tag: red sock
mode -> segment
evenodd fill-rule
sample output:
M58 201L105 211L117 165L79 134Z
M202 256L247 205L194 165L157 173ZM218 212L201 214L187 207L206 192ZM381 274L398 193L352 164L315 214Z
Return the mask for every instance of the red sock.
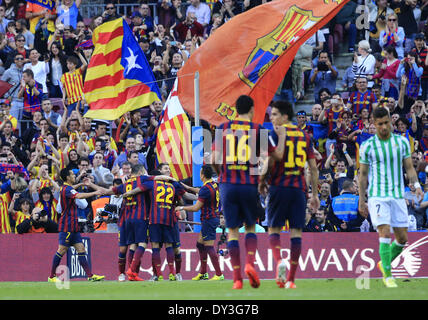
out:
M127 255L128 261L127 261L128 263L128 268L131 268L132 262L134 255L135 251L130 249L128 251L128 257Z
M167 247L166 250L167 261L169 268L171 274L175 274L174 261L174 252L172 247Z
M274 258L277 263L281 260L281 251L280 253L281 248L280 239L280 235L275 233L269 235L270 248L271 248L273 255Z
M227 245L228 247L229 253L231 257L231 262L233 269L233 275L234 281L241 280L242 280L241 268L240 257L240 253L239 244L238 240L230 240Z
M143 255L145 251L145 248L141 246L138 246L136 251L135 251L131 266L131 270L135 273L138 273L141 260L141 258Z
M254 266L255 256L255 255L257 248L257 237L255 233L247 233L245 237L246 255L246 262Z
M162 275L161 274L160 267L161 269L161 264L160 249L158 248L153 248L152 251L152 265L154 266L155 274L158 276Z
M213 246L206 246L206 249L207 253L209 256L213 265L217 276L220 276L222 273L219 264L219 262L217 254Z
M205 245L198 242L196 246L199 252L200 260L200 274L205 274L207 271L207 253Z
M287 276L287 281L289 281L294 282L295 278L295 274L298 267L298 263L301 252L301 238L293 238L289 241L291 241L290 260L290 270Z
M118 264L119 272L120 274L125 273L126 261L126 253L123 253L119 252Z
M176 273L180 273L181 269L182 258L181 253L177 253L179 254L175 254L175 261Z

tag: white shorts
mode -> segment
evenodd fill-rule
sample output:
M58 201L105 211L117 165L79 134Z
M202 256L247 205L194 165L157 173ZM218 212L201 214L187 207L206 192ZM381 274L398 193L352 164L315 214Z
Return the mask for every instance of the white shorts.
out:
M375 229L380 225L389 225L392 227L408 227L408 211L406 203L404 199L384 198L378 198L374 197L368 199L368 208L371 220L373 225Z

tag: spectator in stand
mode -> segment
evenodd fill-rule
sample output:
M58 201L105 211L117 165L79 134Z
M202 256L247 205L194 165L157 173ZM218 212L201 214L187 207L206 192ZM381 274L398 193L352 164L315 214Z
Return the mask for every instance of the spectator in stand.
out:
M358 91L351 93L351 94L348 100L347 106L352 112L354 117L358 116L362 108L367 108L370 114L377 105L377 100L375 95L367 88L368 82L366 77L358 77L356 80L356 86Z
M20 128L20 122L22 118L23 100L22 98L18 97L19 90L21 83L22 76L23 72L24 58L22 54L19 53L14 56L14 62L9 69L7 69L0 79L7 82L13 86L6 94L11 104L10 114L19 121L16 127Z
M9 20L16 20L17 16L17 5L16 1L12 0L5 0L3 1L5 8L5 18Z
M136 151L136 147L135 138L133 137L128 137L126 140L125 145L125 149L116 159L114 165L114 167L118 166L121 167L124 162L127 161L127 153L131 152L132 151ZM143 164L147 168L146 159L143 153L138 153L139 164Z
M12 218L11 221L14 226L15 233L17 233L17 229L16 227L20 224L26 219L30 218L32 207L33 205L31 200L27 198L21 198L19 201L20 194L21 193L17 192L13 195L12 200L9 205L9 214ZM15 210L15 202L17 202L18 206L17 210Z
M399 111L401 115L405 115L409 113L410 109L414 102L418 98L420 91L421 81L421 77L423 73L423 67L419 67L416 62L418 56L416 52L409 52L406 58L401 61L396 74L397 78L401 80L400 92L399 93L398 106L400 107Z
M144 30L144 34L147 35L154 31L154 26L155 24L153 18L150 14L150 8L148 4L142 3L139 9L140 14L141 12L142 24L141 29Z
M367 4L369 8L369 25L370 23L369 31L370 29L369 38L369 42L372 49L373 47L373 52L381 52L382 50L379 44L379 38L380 32L384 30L386 26L386 17L394 12L388 5L388 0L376 0L374 4L373 1L368 1Z
M63 0L61 4L61 2L57 2L57 6L58 20L63 24L66 26L70 26L74 29L76 29L77 23L77 22L81 20L80 18L79 20L79 8L82 1L83 0Z
M16 27L18 34L22 34L25 38L25 44L26 48L31 49L34 47L34 42L35 38L33 33L31 33L28 29L27 21L24 19L20 19L16 21Z
M61 82L63 89L63 100L65 101L67 110L67 116L69 117L74 110L80 110L77 108L82 107L81 104L83 97L83 75L86 70L87 66L87 62L82 56L80 51L78 51L78 55L82 64L78 69L79 60L74 56L69 56L67 59L67 67L69 71L63 74L61 78Z
M328 219L327 214L327 208L323 206L319 206L321 207L315 212L314 216L303 229L304 232L336 232L340 230Z
M40 54L36 49L32 49L30 52L29 58L30 62L24 65L24 70L29 69L33 71L35 81L41 84L43 88L43 94L48 94L47 81L47 76L50 72L49 68L48 59L45 57L44 61L40 61L39 59L41 55Z
M129 136L134 136L138 133L143 134L141 135L145 136L145 133L141 127L141 111L142 110L138 109L130 112L125 115L126 120L126 124L121 134L120 135L120 140L124 141Z
M352 232L360 232L360 227L362 223L365 219L359 214L358 205L359 196L356 193L355 186L353 180L349 179L345 179L343 182L343 189L340 195L333 198L331 209L333 215L329 216L334 217L339 221L332 222L340 225L341 231Z
M25 48L25 39L24 35L18 34L15 39L16 45L16 49L13 50L8 53L6 61L4 65L5 69L9 69L11 65L15 62L14 59L15 58L17 54L21 54L24 60L22 61L25 63L29 62L30 51Z
M318 61L315 68L312 71L310 75L310 83L314 85L314 95L316 104L321 102L318 99L318 94L321 88L328 88L332 92L336 92L336 82L338 74L337 67L333 66L328 56L327 52L323 51L319 53Z
M28 122L32 119L32 115L36 112L40 112L41 108L40 106L43 99L43 89L41 84L35 81L33 71L29 69L23 71L21 83L21 86L18 92L18 98L24 98L24 107L22 115L23 124L22 122L21 127L21 132L25 132L28 127Z
M356 11L357 7L357 3L353 1L348 1L345 5L333 19L331 23L334 31L333 35L330 34L328 38L329 44L329 50L330 54L339 54L339 45L344 39L345 30L348 34L348 52L354 52L356 40L357 32L356 24L355 24L357 16Z
M218 13L213 13L211 23L205 28L204 37L204 38L208 38L214 31L222 25L221 15Z
M0 5L0 33L5 34L6 34L7 30L7 27L10 21L11 20L6 19L5 16L6 7L4 5Z
M57 16L56 11L56 7L51 10L44 7L40 5L27 1L25 19L28 19L30 24L30 32L34 34L36 33L36 27L40 19L46 19L47 23L47 27L50 32L54 32L55 28L54 22Z
M329 135L329 139L330 138L336 139L336 145L338 146L342 145L342 149L344 153L348 151L351 157L356 157L355 150L355 144L352 138L351 134L354 130L351 124L352 115L351 111L343 110L340 115L337 121L337 125L335 130Z
M114 20L120 18L120 14L119 16L117 13L116 7L113 1L110 1L106 3L105 10L102 15L103 21L104 22L106 22Z
M196 22L196 17L194 12L188 12L185 20L179 23L174 29L174 32L175 30L177 36L177 40L183 43L185 40L190 39L196 36L197 37L203 37L204 33L204 26L197 21Z
M327 125L328 129L328 133L327 134L329 138L331 134L336 128L338 119L341 113L344 109L343 100L338 98L341 96L333 98L327 98L323 101L324 109L319 118L319 122ZM330 145L336 143L336 139L328 138L326 142L325 148L327 151L327 156L329 155L330 149Z
M330 155L327 159L325 163L325 168L330 169L332 168L331 164L333 163L331 154L335 153L334 154L337 161L335 167L335 172L333 176L333 180L331 186L331 194L333 197L339 195L339 191L343 189L343 183L345 178L353 180L355 174L354 169L354 163L343 145L338 144L333 146Z
M179 52L173 50L170 43L168 43L165 50L163 58L163 64L166 80L165 78L166 91L168 96L172 89L178 72L183 65L183 53ZM171 57L171 63L170 60L170 55Z
M396 75L400 62L396 51L394 47L385 47L386 58L381 65L379 72L372 76L368 76L368 80L375 79L380 79L382 82L381 88L381 92L382 96L389 97L393 97L394 99L398 99L399 85L399 79L397 79Z
M355 76L355 79L362 77L366 77L369 75L374 75L375 71L375 67L376 61L375 57L371 54L371 50L369 42L365 40L361 40L358 45L358 55L355 51L352 67L352 70ZM367 86L370 88L373 86L374 82L370 81Z
M416 35L418 32L418 24L416 20L414 10L417 4L417 0L392 0L390 5L393 10L397 13L398 17L398 25L404 28L405 34L405 47L404 49L405 53L409 52L410 50Z
M100 137L104 137L107 133L107 123L105 122L97 121L95 124L95 135L92 137L90 139L87 143L91 152L95 149L95 143L96 139ZM113 137L109 137L111 148L117 152L118 150L116 143Z
M211 19L211 12L210 8L206 3L202 2L199 0L190 0L190 4L187 9L186 14L187 17L190 12L195 13L195 15L196 21L202 25L204 27L206 27L209 23Z
M175 12L175 23L172 25L178 25L178 23L184 21L187 15L186 12L187 8L185 7L187 6L182 3L182 0L172 0L172 6Z
M226 22L235 16L243 12L240 4L235 1L237 0L218 0L214 5L212 14L216 13L220 14L221 22L224 23Z
M414 111L414 107L412 107L412 123L410 126L410 122L404 117L400 117L395 123L397 129L394 133L401 135L406 138L409 142L411 151L412 153L415 149L415 134L417 130L417 124L416 117Z
M31 212L31 216L22 221L21 223L16 226L16 233L22 234L27 233L58 233L58 226L55 222L48 218L47 211L39 207L35 207Z
M162 24L165 28L169 30L171 26L175 24L176 22L175 13L176 15L176 10L171 3L170 0L162 0L157 3L157 8L158 24Z
M379 44L382 49L389 47L395 48L399 59L403 59L404 55L404 49L405 33L403 28L398 25L398 18L396 14L392 13L387 16L387 21L385 29L380 32L379 40Z
M422 90L421 97L422 100L426 100L428 96L428 66L427 62L428 58L427 52L428 54L428 49L425 40L425 35L422 33L420 33L415 36L415 38L414 42L415 46L411 51L417 53L418 59L417 57L417 62L418 66L423 67L424 71L421 77L421 86Z
M51 46L49 58L49 68L50 72L47 81L48 85L49 97L54 98L62 98L62 93L60 84L61 78L64 73L68 72L67 63L67 58L64 53L59 42L53 42Z
M52 103L50 99L46 98L42 101L41 107L43 112L43 116L48 122L50 126L56 130L60 125L62 120L62 116L58 113L52 110Z

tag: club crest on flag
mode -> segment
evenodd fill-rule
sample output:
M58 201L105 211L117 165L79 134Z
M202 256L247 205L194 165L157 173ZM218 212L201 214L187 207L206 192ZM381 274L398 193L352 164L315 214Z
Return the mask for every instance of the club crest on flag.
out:
M276 60L286 51L289 46L295 42L310 28L323 17L314 17L311 10L304 10L293 5L286 13L284 18L278 26L271 32L265 36L257 40L257 45L248 58L244 68L239 74L239 78L251 88L253 88L257 82Z

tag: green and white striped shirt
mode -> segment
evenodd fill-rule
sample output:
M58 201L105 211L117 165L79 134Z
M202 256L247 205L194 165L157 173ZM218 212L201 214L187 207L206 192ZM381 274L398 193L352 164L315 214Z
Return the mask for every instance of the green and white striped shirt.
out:
M360 163L369 165L368 183L368 197L391 197L397 199L403 199L404 193L403 160L411 156L410 145L408 140L403 136L391 133L389 140L380 140L377 134L365 141L360 148Z

